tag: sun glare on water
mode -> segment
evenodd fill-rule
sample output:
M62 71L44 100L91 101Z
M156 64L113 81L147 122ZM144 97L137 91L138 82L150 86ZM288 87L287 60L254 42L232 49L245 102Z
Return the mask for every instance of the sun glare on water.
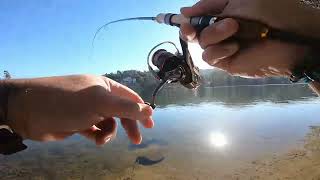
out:
M217 148L222 148L226 146L227 144L228 146L228 141L225 135L219 132L212 132L209 137L210 143L211 145Z

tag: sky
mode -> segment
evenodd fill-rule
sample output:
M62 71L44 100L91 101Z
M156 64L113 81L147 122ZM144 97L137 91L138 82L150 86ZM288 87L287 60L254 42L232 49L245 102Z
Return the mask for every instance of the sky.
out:
M153 16L160 13L179 13L180 8L194 4L198 0L180 0L176 1L168 0L157 0L153 1L147 0L57 0L0 0L0 29L1 33L0 38L0 71L8 70L13 77L24 78L50 76L87 73L99 75L112 72L134 69L141 70L147 70L146 59L148 53L151 48L162 41L171 41L178 42L179 33L177 28L158 24L151 22L127 22L110 26L99 33L94 43L94 49L92 46L93 35L100 26L110 21L122 18L141 16ZM200 63L201 55L201 51L196 47L192 52L202 68L203 63Z

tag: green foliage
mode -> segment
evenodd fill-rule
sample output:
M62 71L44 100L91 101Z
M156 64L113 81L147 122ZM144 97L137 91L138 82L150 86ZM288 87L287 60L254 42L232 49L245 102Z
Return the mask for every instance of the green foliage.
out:
M127 71L122 71L124 72L117 71L117 73L115 73L105 74L105 76L116 81L121 83L139 92L143 92L146 89L151 89L155 87L159 82L150 72L144 72L133 70L129 70ZM125 81L128 77L130 77L132 81L131 82Z

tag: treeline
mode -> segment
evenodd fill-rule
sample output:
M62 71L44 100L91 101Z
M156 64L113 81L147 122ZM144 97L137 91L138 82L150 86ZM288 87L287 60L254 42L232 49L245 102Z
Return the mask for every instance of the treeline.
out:
M266 78L254 79L250 79L233 76L230 75L223 71L219 70L201 70L201 75L203 79L203 85L211 87L222 86L228 86L249 85L256 85L277 84L290 84L290 81L286 78L278 77Z
M0 79L11 79L12 78L10 73L9 72L5 70L4 72L3 70L3 76L0 75Z
M277 84L288 84L291 82L286 78L274 78L252 79L248 79L239 77L231 76L223 71L217 70L201 70L202 82L202 86L210 87L225 86L253 85ZM154 78L150 72L144 72L133 70L128 71L122 71L124 72L118 71L115 73L106 74L104 75L116 81L124 84L132 88L141 92L145 89L153 88L160 82Z
M105 76L116 81L128 86L136 91L140 92L144 92L143 91L155 88L155 86L160 82L149 72L144 71L144 72L133 70L129 70L127 71L118 71L115 73L105 74Z

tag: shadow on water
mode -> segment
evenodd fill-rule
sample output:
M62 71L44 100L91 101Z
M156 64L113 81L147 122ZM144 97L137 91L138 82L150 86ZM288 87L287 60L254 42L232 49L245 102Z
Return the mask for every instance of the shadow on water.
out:
M134 151L139 150L146 149L152 146L167 146L168 144L169 143L165 141L160 139L153 139L155 138L148 140L144 141L140 144L139 145L131 144L128 146L128 150L130 151ZM154 160L146 156L138 156L135 161L135 163L144 166L152 166L161 162L166 158L164 157L159 158L156 160Z
M128 150L131 151L142 149L145 149L153 145L163 146L167 146L168 144L169 143L165 141L160 139L152 139L144 141L142 143L138 145L132 144L131 143L128 147Z
M162 157L160 159L156 160L152 160L144 156L138 156L135 161L135 163L139 164L140 165L147 166L151 166L157 164L161 162L166 158Z

